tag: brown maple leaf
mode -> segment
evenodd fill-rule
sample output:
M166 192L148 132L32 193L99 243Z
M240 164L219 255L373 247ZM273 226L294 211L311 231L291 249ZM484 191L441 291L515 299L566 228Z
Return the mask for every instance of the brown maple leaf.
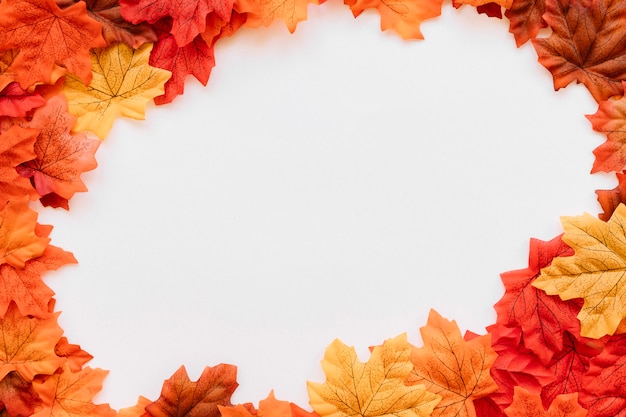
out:
M626 3L622 0L596 0L592 2L585 0L546 0L546 13L542 16L552 30L552 34L547 39L534 39L533 43L538 54L540 62L553 74L556 91L574 81L583 83L598 102L605 100L614 95L623 95L622 79L626 79Z
M230 405L230 397L238 385L236 381L236 366L221 364L214 367L206 367L196 382L191 382L183 365L164 384L159 399L144 408L153 417L220 417L218 405L226 406Z
M456 323L445 319L432 309L428 319L427 325L419 329L425 346L421 348L413 348L411 357L414 367L406 382L408 384L424 384L427 390L443 397L435 409L432 416L459 416L476 417L473 401L497 390L498 386L490 375L490 369L497 357L497 353L492 349L490 335L476 337L468 341L464 340Z
M505 12L505 16L509 19L510 23L509 30L514 36L518 47L530 40L536 38L539 30L546 27L547 25L543 18L546 6L545 7L546 0L513 0L512 4Z
M26 129L18 126L14 126L9 129L0 135L0 201L15 200L27 196L30 198L36 198L36 192L27 179L19 175L16 169L20 164L27 162L35 158L34 145L39 132L37 129Z
M46 105L36 110L31 121L23 123L24 126L38 129L40 131L35 144L36 158L19 166L18 171L23 177L32 178L36 189L41 196L53 193L68 200L77 192L88 191L80 176L83 172L95 169L97 165L94 155L101 142L95 138L91 138L84 132L72 133L72 128L75 123L75 117L68 113L67 104L63 96L59 95L50 99Z
M44 319L22 316L15 304L11 303L7 312L0 321L0 373L0 381L12 371L16 371L27 381L32 381L36 374L51 375L64 363L66 359L56 356L54 349L63 332L57 323L58 313Z
M102 29L100 24L87 16L85 3L78 3L64 10L60 9L52 0L5 0L0 5L0 44L2 49L19 49L19 53L12 62L9 70L16 74L15 78L25 89L37 83L51 83L54 66L59 65L76 75L85 83L89 83L91 76L89 60L89 48L106 46L101 34Z
M0 265L5 263L17 268L23 268L26 262L43 254L50 240L49 238L38 236L35 231L38 214L28 207L28 196L16 201L8 201L4 207L0 211Z

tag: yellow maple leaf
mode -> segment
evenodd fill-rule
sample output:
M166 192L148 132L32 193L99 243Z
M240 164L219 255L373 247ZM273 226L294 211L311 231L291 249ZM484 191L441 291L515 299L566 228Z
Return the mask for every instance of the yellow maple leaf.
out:
M171 76L170 72L162 69L151 67L148 63L153 44L148 43L136 50L122 43L116 43L105 49L96 49L91 51L91 60L93 76L91 83L86 87L77 76L68 75L62 90L67 98L70 112L76 116L77 121L73 131L90 130L103 140L111 128L116 117L121 116L143 120L145 115L145 105L151 99L164 93L164 85Z
M411 349L404 334L373 348L370 359L365 363L360 362L354 349L347 346L337 339L328 347L321 363L326 376L326 383L307 382L311 406L321 417L345 417L352 416L371 417L384 416L407 417L425 417L430 415L441 397L426 391L423 385L407 386L403 383L413 368L410 358Z
M365 10L370 8L378 10L381 17L381 30L393 29L404 39L424 39L420 29L420 24L425 20L439 16L441 12L443 0L344 0L344 3L350 7L354 16L358 16Z
M614 334L620 323L626 316L626 206L620 204L608 222L604 222L589 214L573 217L565 217L561 219L564 229L563 241L575 250L575 256L556 258L549 267L543 269L532 285L543 290L550 295L558 295L563 301L581 297L585 302L577 317L581 322L581 336L599 338L608 334Z

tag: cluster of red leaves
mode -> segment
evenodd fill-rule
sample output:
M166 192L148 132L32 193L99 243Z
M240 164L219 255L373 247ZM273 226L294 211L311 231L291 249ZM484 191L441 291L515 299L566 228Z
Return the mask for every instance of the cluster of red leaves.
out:
M243 27L256 28L281 19L292 33L304 18L309 4L323 4L323 0L5 0L0 2L0 302L0 414L10 416L115 416L109 406L92 402L107 372L84 366L92 357L76 345L69 344L57 322L53 294L42 278L44 273L76 261L72 254L49 244L51 227L37 224L37 215L30 207L37 199L43 205L68 209L73 193L87 191L80 174L96 167L94 155L101 141L78 128L77 116L86 127L122 115L141 117L141 110L118 103L141 94L163 105L183 93L185 79L190 74L206 85L214 63L214 44ZM501 275L507 292L495 306L499 317L486 336L468 334L462 339L456 325L434 314L422 331L425 347L410 347L400 337L373 349L369 363L360 364L350 349L337 342L330 347L323 362L327 376L326 384L310 384L312 404L320 416L360 415L366 417L390 414L413 416L626 416L625 339L620 325L616 333L595 340L582 336L578 317L584 301L551 296L531 284L554 259L571 256L575 252L558 237L549 242L531 240L529 268ZM592 171L618 172L626 168L626 1L614 0L454 0L454 6L471 5L491 17L508 18L517 46L532 41L541 63L553 74L555 90L576 81L585 85L600 106L596 114L588 116L594 129L608 137L594 152L597 158ZM140 398L136 406L119 411L119 416L300 417L316 416L291 403L276 400L272 394L255 409L251 404L233 406L229 400L237 385L234 366L221 364L205 370L196 382L191 382L183 366L166 382L157 401ZM422 38L420 22L440 15L443 0L343 0L355 17L370 8L380 12L382 30L393 29L404 38ZM597 190L604 213L599 217L607 222L620 203L626 202L626 172L618 174L619 184L614 190ZM93 100L76 103L92 81L106 83L112 91L99 89ZM148 94L130 81L158 77ZM162 90L163 74L156 76L153 67L171 72ZM113 56L126 63L123 70L114 70ZM549 29L549 37L536 37L542 28ZM357 367L370 377L357 380ZM113 83L105 79L108 73L119 75ZM391 405L379 396L395 399Z

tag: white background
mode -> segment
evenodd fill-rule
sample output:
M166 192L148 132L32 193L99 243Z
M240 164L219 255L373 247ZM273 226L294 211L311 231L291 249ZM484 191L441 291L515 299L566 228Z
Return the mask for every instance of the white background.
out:
M109 402L115 409L134 405L139 394L157 400L162 383L183 363L195 381L204 366L224 362L238 365L239 385L232 402L259 402L274 388L277 396L308 408L305 380L324 381L319 364L326 346L336 337L355 347L365 361L368 347L405 331L416 345L431 306L466 329L481 333L496 319L492 306L504 293L498 273L527 266L529 237L549 239L561 232L559 216L600 212L593 190L615 187L609 176L589 176L593 149L603 141L584 117L598 108L584 88L575 85L555 94L550 74L538 64L530 44L518 50L505 22L478 15L469 6L455 12L447 3L442 17L422 24L426 41L403 41L393 33L380 33L377 14L369 12L354 20L348 8L333 0L322 6L309 8L309 18L291 36L280 22L267 29L244 30L216 46L217 65L206 89L190 78L185 94L166 106L148 108L146 121L119 120L98 152L99 169L82 176L91 190L72 199L70 212L44 210L39 221L54 224L53 243L75 253L80 263L50 275L46 282L56 291L62 324L71 343L77 343L96 357L89 365L111 370L97 402Z

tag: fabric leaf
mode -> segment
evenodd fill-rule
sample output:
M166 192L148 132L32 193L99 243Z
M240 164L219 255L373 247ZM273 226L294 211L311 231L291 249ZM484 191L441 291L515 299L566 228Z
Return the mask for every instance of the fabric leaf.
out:
M35 199L37 195L29 180L19 175L16 168L21 164L30 161L36 157L34 147L39 131L35 129L28 129L17 126L13 126L0 135L0 201L17 200L25 196Z
M89 60L89 48L106 46L101 34L101 25L87 16L85 3L80 2L64 10L60 9L52 0L5 0L0 5L0 44L3 49L19 49L19 53L12 63L10 69L17 75L16 79L25 89L37 83L51 83L54 66L59 65L65 68L84 83L89 83L91 76Z
M0 115L12 117L25 117L29 111L45 104L45 99L38 94L30 93L22 89L18 83L14 82L6 86L0 93Z
M36 223L38 215L28 207L28 198L26 197L16 201L9 201L0 212L0 264L8 264L16 268L23 268L26 262L43 254L50 240L49 238L39 237L35 232Z
M538 54L540 62L553 74L556 91L574 81L585 84L592 95L598 102L623 93L622 79L626 79L626 2L619 0L596 0L592 2L584 0L546 0L546 12L543 17L553 32L547 39L534 39L533 43Z
M230 397L238 385L236 381L236 366L221 364L214 367L205 367L199 379L195 382L190 381L186 369L182 366L164 383L160 398L153 403L145 407L152 417L220 417L218 406L230 405Z
M442 396L442 400L434 409L433 416L463 416L476 417L472 401L495 391L499 388L490 375L490 369L497 356L496 352L492 349L490 335L480 336L468 341L464 340L456 323L445 319L432 309L426 325L419 330L425 345L421 348L413 348L411 357L414 367L407 380L407 384L425 384L427 390Z
M532 394L520 387L515 388L514 400L511 406L504 411L508 417L583 417L587 416L587 411L578 404L578 394L576 393L558 396L551 404L548 410L544 410L539 396Z
M360 362L354 349L345 345L337 339L327 348L321 364L326 376L326 382L322 383L307 382L310 404L321 417L346 417L350 416L371 417L392 415L399 417L421 417L430 416L435 406L440 401L440 396L427 392L423 385L408 386L404 383L413 368L410 358L411 350L405 335L401 335L395 338L385 341L384 345L373 348L370 358L366 363Z
M93 51L91 55L93 78L89 86L85 87L79 79L71 76L67 77L63 91L67 97L70 112L78 118L74 130L91 130L103 140L111 128L116 117L123 116L138 119L144 119L146 101L164 93L164 85L171 75L169 71L150 67L148 61L153 44L147 44L135 50L122 43L117 43L107 48Z
M307 16L307 8L309 4L321 4L320 0L246 0L243 7L244 1L239 1L235 3L235 10L248 12L248 17L245 26L254 28L262 26L268 26L276 20L282 20L285 24L291 33L295 32L296 27L299 22L306 20Z
M614 333L620 323L626 316L626 283L623 279L626 269L626 206L620 205L616 210L610 220L606 223L588 214L576 217L563 217L562 222L565 232L563 241L575 250L575 255L570 257L556 258L550 266L542 270L541 275L531 284L551 295L558 294L563 301L582 297L585 303L577 316L581 322L581 334L586 337L597 338Z
M626 98L622 97L612 97L605 101L600 102L598 110L595 114L586 116L591 122L594 130L605 134L607 139L604 143L597 147L593 152L596 158L591 173L602 172L621 171L626 165Z
M535 39L540 29L544 28L548 25L543 18L546 8L546 0L513 0L512 4L505 12L505 16L509 19L510 23L509 30L514 36L518 47L530 40Z
M11 371L0 382L0 410L5 407L10 416L30 416L35 412L35 408L41 405L41 400L38 395L34 392L31 382L27 381L23 378L15 371Z
M598 197L598 201L603 209L603 213L599 214L599 218L604 221L608 221L617 207L622 203L626 203L626 172L622 172L617 174L618 185L613 190L597 190L595 191Z

